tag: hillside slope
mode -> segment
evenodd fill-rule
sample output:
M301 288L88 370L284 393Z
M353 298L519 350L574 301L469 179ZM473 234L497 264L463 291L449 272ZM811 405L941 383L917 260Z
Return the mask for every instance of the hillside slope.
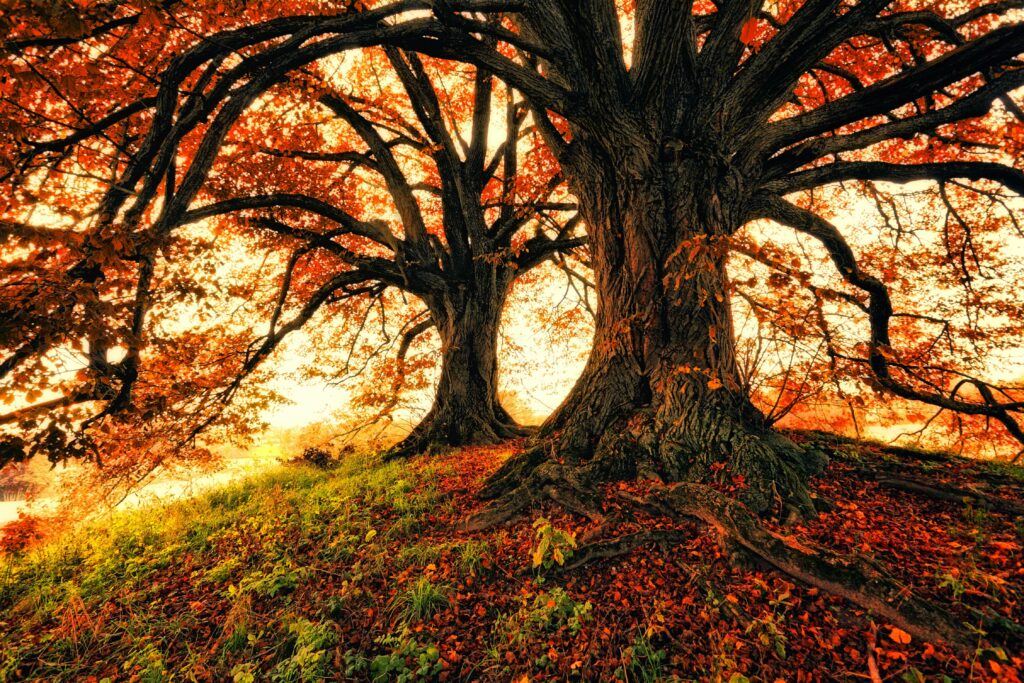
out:
M483 532L462 532L460 522L479 505L472 496L481 481L512 452L511 448L470 449L388 465L370 456L351 457L331 471L294 466L172 504L119 515L106 525L93 524L70 536L0 561L0 681L118 681L525 680L873 681L1017 681L1024 666L1019 628L1024 608L1024 521L1015 512L1024 484L1022 471L928 453L896 450L805 434L833 456L828 472L813 484L830 509L809 522L775 530L800 547L825 547L871 563L963 624L971 650L922 641L844 600L727 551L707 527L693 520L644 518L625 508L608 509L604 525L557 512ZM654 528L662 530L656 541L634 547L614 540ZM1000 633L986 634L976 625L999 623Z

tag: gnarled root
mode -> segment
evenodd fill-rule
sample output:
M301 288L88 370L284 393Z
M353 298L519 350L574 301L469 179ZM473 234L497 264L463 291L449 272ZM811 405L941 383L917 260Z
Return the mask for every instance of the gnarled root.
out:
M609 429L589 453L580 453L562 444L575 444L582 441L567 434L551 436L504 463L486 482L478 498L495 501L494 508L508 507L508 497L529 504L531 493L543 488L552 472L561 467L559 478L568 480L570 489L591 488L603 482L638 479L672 482L683 481L737 483L740 500L759 513L782 518L807 517L816 511L806 484L807 479L822 469L827 459L820 451L802 448L777 432L748 430L740 420L719 419L688 431L665 432L649 412L637 412L619 427ZM532 500L543 500L534 494Z
M943 640L963 648L971 648L966 632L950 621L942 610L911 593L907 587L864 562L820 549L813 551L767 530L744 505L707 486L682 482L657 495L661 502L682 514L699 518L713 527L723 536L776 569L802 582L842 597L876 614L915 636L928 641Z
M969 504L1013 516L1024 516L1024 505L990 495L977 490L961 488L922 478L896 477L884 477L877 480L878 484L883 488L911 493L933 499L963 504Z
M937 606L915 595L908 587L886 573L880 565L862 558L840 555L823 548L811 548L768 530L745 505L706 485L690 483L680 483L658 490L646 499L622 494L621 499L649 514L664 513L673 518L694 518L716 530L728 548L746 558L752 558L803 583L841 597L925 641L945 641L967 653L973 647L968 633ZM579 549L563 571L577 568L589 562L624 555L641 546L653 543L681 543L693 537L691 533L675 529L653 529L588 544ZM538 501L521 487L511 496L502 497L502 506L487 508L468 527L477 530L520 514ZM569 484L572 469L559 466L562 470L548 470L548 484L539 488L545 497L561 502L549 493L551 489L582 495ZM1019 639L1020 627L1015 624L999 624L985 617L984 622L993 634L1013 640ZM592 499L586 498L587 509L594 510Z
M389 450L384 457L385 461L409 457L445 448L475 445L496 445L512 439L524 437L533 433L534 428L516 424L509 418L507 420L479 415L434 415L435 411L431 411L406 438Z
M508 522L530 509L537 507L543 500L550 500L569 511L599 523L603 521L603 515L597 502L597 494L580 476L580 469L551 462L543 462L530 470L520 484L501 494L497 500L469 518L463 525L466 530L477 531ZM514 472L525 466L517 463Z
M561 571L568 571L579 567L596 560L613 558L626 554L639 547L650 544L658 544L681 543L691 538L690 534L674 529L655 529L621 536L613 539L595 542L581 547L574 552L572 560L561 567Z

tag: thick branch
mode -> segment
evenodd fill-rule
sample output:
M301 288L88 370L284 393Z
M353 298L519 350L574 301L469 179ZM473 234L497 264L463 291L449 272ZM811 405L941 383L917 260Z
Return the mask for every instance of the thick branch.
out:
M1014 416L1021 411L1019 406L997 402L992 386L977 379L970 380L970 384L978 391L982 402L969 402L956 398L957 388L948 394L917 390L896 379L891 373L893 353L889 333L889 323L894 314L888 288L881 280L862 271L851 248L835 226L815 214L776 197L760 196L760 207L764 216L814 237L825 247L840 274L846 281L869 294L869 319L870 329L868 362L878 384L899 397L917 401L965 414L987 416L999 421L1013 437L1024 444L1024 432Z
M306 195L291 193L277 193L273 194L234 198L210 204L188 211L182 218L182 224L193 222L219 215L235 212L256 209L291 208L300 209L321 216L342 226L346 232L364 237L393 250L397 250L399 241L390 231L385 221L374 221L368 222L359 220L339 208L315 198Z
M934 93L944 87L967 77L1001 65L1020 55L1024 41L1024 24L1016 24L995 29L987 34L922 65L883 80L841 99L824 105L812 111L768 126L765 141L768 149L780 149L789 145L867 118L887 113L917 99Z
M915 164L900 164L881 162L866 162L842 161L791 174L783 178L766 184L765 189L775 193L784 194L810 189L833 183L850 180L866 180L902 183L924 180L940 182L956 179L989 180L997 182L1024 197L1024 172L1007 165L990 162L946 162Z

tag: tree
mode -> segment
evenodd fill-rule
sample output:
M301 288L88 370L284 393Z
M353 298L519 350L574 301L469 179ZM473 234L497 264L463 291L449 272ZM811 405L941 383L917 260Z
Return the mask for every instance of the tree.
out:
M434 442L450 445L497 442L523 433L497 400L497 328L511 281L553 255L581 246L583 240L572 234L579 220L565 217L574 205L554 199L563 184L550 156L534 153L527 158L528 177L517 175L534 133L522 129L525 107L510 90L495 92L492 75L473 67L445 71L393 46L350 58L341 84L324 68L299 69L275 85L266 104L249 109L239 108L210 127L221 137L219 148L189 147L176 140L160 190L166 205L180 201L179 209L158 219L164 249L179 243L180 227L216 218L220 229L254 233L279 254L287 254L272 305L261 311L269 320L267 333L250 342L218 392L218 403L228 404L245 377L257 368L288 334L308 323L320 308L343 299L370 298L369 308L391 289L415 295L427 306L402 329L392 393L401 389L406 351L417 336L434 326L442 345L442 365L433 408L396 452L415 452ZM152 273L139 272L132 332L120 337L109 329L125 311L107 310L94 321L106 329L89 331L90 369L104 381L120 385L105 395L79 388L57 401L62 404L106 402L89 426L131 404L141 351L149 343L135 338L153 336L142 321L161 317L150 311ZM109 134L107 123L45 143L31 142L12 176L23 183L31 166L46 150L60 153L41 164L60 176L83 164L64 155L68 146ZM51 322L21 329L4 375L66 341L69 330ZM107 273L93 273L82 260L71 278L107 284ZM31 242L41 231L27 224L10 222L13 237ZM137 221L158 195L154 191L132 206ZM121 341L130 350L122 361L111 361L111 347ZM27 309L39 292L29 288L23 301L12 300L12 308ZM217 415L194 415L193 437ZM175 186L173 166L184 165L189 164L181 185ZM38 411L32 405L11 416L33 420ZM491 108L503 93L506 105L498 121ZM137 258L157 260L154 254L139 255L137 239L128 238ZM54 88L65 100L77 94ZM103 202L121 202L108 191ZM536 226L532 237L523 232L530 224ZM285 313L300 306L290 320ZM494 143L499 126L505 133Z
M652 471L667 479L711 480L719 462L749 485L743 498L758 511L782 502L806 511L810 506L802 481L820 463L768 429L739 387L726 265L730 237L752 218L770 219L819 240L845 281L866 300L870 328L866 359L879 385L896 394L959 411L986 414L1020 437L1016 400L998 397L998 390L977 379L978 400L966 400L917 380L918 364L906 364L890 342L889 326L893 311L886 286L861 263L835 225L786 196L841 181L990 179L1020 193L1024 176L1010 164L981 160L971 146L997 137L999 149L1020 163L1019 145L999 135L999 125L1019 112L1014 104L986 120L992 104L1021 85L1017 59L1024 27L1003 17L1012 5L997 4L961 13L935 5L913 11L882 2L840 3L781 3L771 11L759 11L760 3L720 3L718 8L666 2L637 3L631 68L626 68L614 6L590 2L571 18L558 3L530 5L519 16L523 35L546 54L544 87L554 89L544 106L566 117L572 142L550 135L588 227L601 306L592 361L567 401L541 430L557 444L558 457L574 457L581 464L572 478L599 479ZM537 478L566 479L532 451L500 473L489 494L521 486L529 467ZM916 135L939 148L926 164L904 161Z
M891 322L896 315L887 283L858 258L846 236L805 195L836 183L930 181L942 196L952 186L1005 205L1009 222L1017 210L1001 192L1021 193L1020 110L1013 93L1021 86L1019 2L995 2L964 9L952 3L822 2L737 3L616 2L429 2L412 0L318 16L319 5L283 18L244 14L244 26L221 31L181 52L159 76L160 91L108 113L103 123L148 112L144 143L133 149L119 185L133 188L148 177L133 206L148 206L173 164L173 151L192 134L199 138L194 156L200 163L222 146L229 125L260 96L308 65L345 51L376 44L477 66L522 94L572 190L588 230L599 304L592 359L569 397L540 430L537 445L499 471L485 495L504 495L504 514L526 506L545 490L565 501L584 498L591 484L609 479L651 474L667 480L713 481L723 476L742 477L744 501L757 510L810 511L805 480L822 462L771 430L742 388L737 366L727 261L736 233L753 219L769 219L817 242L845 283L844 298L864 311L868 330L860 357L848 359L869 369L877 387L901 397L996 421L1017 438L1024 436L1015 416L1023 406L1006 387L908 356L893 343ZM190 167L150 229L156 241L186 212L203 172ZM100 223L113 224L127 196L113 189L101 203ZM203 97L186 97L179 86L202 79ZM969 243L970 224L951 227Z
M107 355L110 345L93 327L88 336L95 393L71 394L72 400L101 398L109 414L132 404L156 256L185 218L236 122L289 82L339 54L371 46L474 66L520 94L576 199L587 231L598 302L594 348L585 371L564 404L542 425L533 447L505 464L482 493L500 500L477 523L500 521L546 498L598 519L597 490L602 481L649 476L680 483L658 498L664 506L703 518L747 549L795 576L838 592L910 629L929 619L947 637L957 630L889 582L836 566L791 548L763 530L745 507L705 484L725 481L757 513L807 514L814 508L805 483L822 459L772 430L745 390L737 361L728 260L735 249L772 261L773 250L744 248L740 231L756 220L769 220L814 242L842 281L830 296L860 312L866 331L862 345L839 360L868 371L874 386L895 396L996 422L1022 442L1019 393L950 364L933 365L919 344L899 345L928 312L895 310L888 269L863 257L818 200L822 188L857 183L878 197L888 191L872 183L931 182L934 201L947 207L945 264L970 284L984 255L975 230L1016 226L1023 187L1020 104L1024 31L1019 0L980 3L813 0L773 2L645 0L400 0L334 9L316 2L298 2L285 14L262 3L242 4L221 24L199 11L203 2L99 6L71 21L55 15L43 19L58 35L34 36L31 26L7 45L22 51L123 38L166 14L182 26L146 63L129 60L134 87L88 117L71 103L31 108L9 101L16 130L48 129L56 113L84 123L72 134L35 146L60 160L88 139L109 136L110 187L96 198L93 224L71 256L47 273L62 273L59 302L43 297L41 282L19 307L30 312L5 342L14 365L37 352L41 317L67 317L63 330L86 329L95 312L112 304L111 292L132 292L132 306L122 306L124 358L114 363ZM89 73L95 52L79 49L74 57L59 55L41 71L102 82L110 62ZM365 280L353 269L315 290L313 302ZM377 225L363 221L343 227L347 234L388 246ZM1020 305L994 306L978 294L969 300L970 313L1020 314ZM430 240L406 233L410 261L432 259ZM979 227L959 203L964 198L997 207ZM378 281L392 272L374 256L356 268L379 268ZM35 225L16 225L12 231L36 235ZM20 174L21 198L33 186Z

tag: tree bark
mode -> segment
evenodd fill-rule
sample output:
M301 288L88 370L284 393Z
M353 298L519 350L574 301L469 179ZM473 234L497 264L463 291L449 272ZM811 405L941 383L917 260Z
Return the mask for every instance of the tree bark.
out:
M451 447L499 443L526 434L528 430L518 425L502 406L497 394L497 339L502 311L514 273L504 265L474 264L472 280L449 288L444 293L427 298L427 303L441 340L441 372L431 409L407 437L392 451L396 455L410 455L438 446Z
M573 467L571 488L577 493L598 481L654 476L666 481L716 482L735 486L738 496L757 512L813 511L805 479L823 463L771 429L740 387L726 263L728 236L743 224L747 212L742 174L714 150L677 140L661 141L641 122L624 115L587 131L575 131L571 150L564 165L588 227L599 302L593 350L584 371L566 400L540 429L536 446L505 464L489 481L482 494L486 498L552 486L552 458Z

